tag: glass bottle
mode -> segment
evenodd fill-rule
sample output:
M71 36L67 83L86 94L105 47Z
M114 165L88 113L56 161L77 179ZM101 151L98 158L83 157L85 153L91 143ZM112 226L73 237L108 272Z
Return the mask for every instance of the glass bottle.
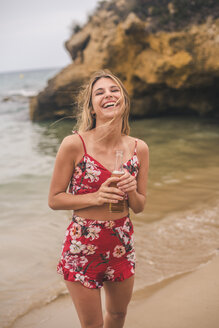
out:
M120 177L124 174L123 163L123 151L121 150L117 150L116 152L116 156L115 160L114 169L112 173L111 177ZM109 211L113 213L122 212L124 211L125 207L125 199L121 200L119 200L118 203L109 203ZM119 182L113 182L109 185L112 187L117 187L117 183Z

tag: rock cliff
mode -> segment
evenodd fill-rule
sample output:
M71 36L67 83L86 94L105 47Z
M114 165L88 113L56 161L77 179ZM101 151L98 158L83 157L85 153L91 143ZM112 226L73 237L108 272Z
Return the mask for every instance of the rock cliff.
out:
M31 99L30 108L30 116L32 120L37 121L64 117L73 114L76 107L75 98L81 84L96 70L103 68L108 68L122 79L131 97L131 116L136 117L145 117L172 114L218 115L219 63L219 6L216 1L209 0L207 8L203 0L183 0L179 1L157 0L152 1L128 0L101 1L94 14L88 18L88 22L74 33L65 45L71 55L73 62L48 82L48 86L37 96Z

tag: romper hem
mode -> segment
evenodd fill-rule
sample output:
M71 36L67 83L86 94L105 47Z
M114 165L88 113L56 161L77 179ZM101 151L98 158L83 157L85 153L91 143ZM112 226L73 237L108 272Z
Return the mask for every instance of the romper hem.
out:
M63 270L63 268L60 270L59 268L58 274L62 275L65 281L74 282L80 282L83 286L88 288L91 289L98 289L103 287L104 286L99 284L95 286L93 286L88 282L88 280L84 281L80 280L76 280L73 274L71 279L70 277L71 275L68 270ZM116 278L112 280L104 280L103 283L104 285L104 282L122 282L127 279L135 275L135 272L131 272L131 270L128 274L120 278Z

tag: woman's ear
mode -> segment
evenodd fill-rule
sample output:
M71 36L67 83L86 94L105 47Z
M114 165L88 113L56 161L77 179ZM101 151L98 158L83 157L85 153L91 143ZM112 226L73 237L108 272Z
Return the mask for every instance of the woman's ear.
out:
M90 112L92 117L96 116L96 114L92 106L90 108Z

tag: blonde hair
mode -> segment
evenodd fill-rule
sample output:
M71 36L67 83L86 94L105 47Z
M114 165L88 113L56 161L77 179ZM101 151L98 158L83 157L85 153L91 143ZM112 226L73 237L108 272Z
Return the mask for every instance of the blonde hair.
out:
M78 104L78 109L76 129L80 132L83 132L94 129L96 126L96 119L92 112L93 107L92 106L92 92L94 84L101 78L110 78L117 84L120 89L121 97L117 102L121 101L123 109L122 120L122 126L121 133L129 136L130 130L129 123L128 121L130 109L130 100L127 91L122 83L119 78L118 78L107 69L104 70L101 70L93 73L88 83L83 86L78 96L77 102ZM116 119L115 117L104 125L109 125Z

